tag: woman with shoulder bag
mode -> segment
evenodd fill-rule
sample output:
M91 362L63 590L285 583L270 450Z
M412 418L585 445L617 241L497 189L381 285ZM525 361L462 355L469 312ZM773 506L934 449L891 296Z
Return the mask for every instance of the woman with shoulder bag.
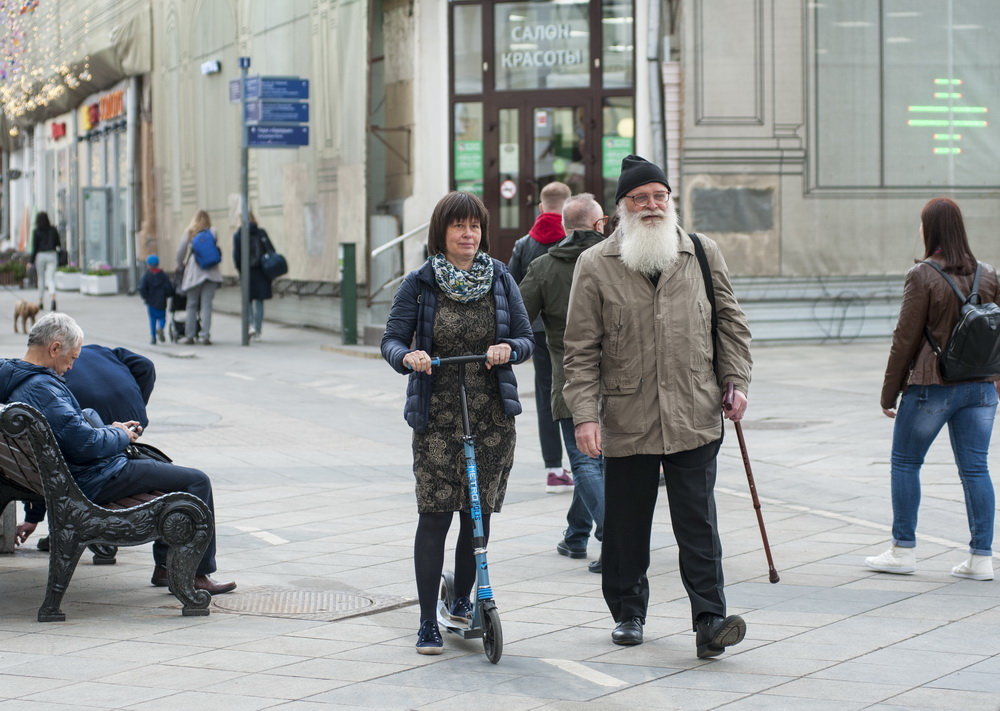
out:
M182 236L176 256L176 263L183 266L184 270L179 289L187 299L185 333L187 338L182 342L189 345L196 343L195 334L198 334L198 342L204 345L211 345L210 333L212 317L212 306L216 290L221 286L222 278L219 266L221 255L217 246L217 241L208 213L204 210L197 210L190 224ZM215 246L213 255L209 261L216 260L213 265L202 259L204 266L199 262L198 249L198 239Z
M447 367L432 370L431 357L486 354L486 362L466 365L466 384L470 419L475 437L484 535L488 539L491 514L501 509L512 464L515 438L514 416L521 412L512 365L529 359L533 348L531 328L517 285L503 263L488 256L488 214L481 200L468 192L451 192L436 204L428 230L428 261L405 277L394 299L381 344L382 357L398 372L409 375L404 417L414 431L412 442L418 516L414 545L414 567L421 615L415 650L421 654L438 654L444 651L436 614L446 538L455 511L459 511L460 527L455 554L455 601L448 613L452 619L468 621L473 608L469 597L476 577L470 510L462 438L463 430L457 368Z
M261 256L276 251L266 231L258 225L254 214L249 212L249 244L250 278L249 286L250 310L250 336L259 339L261 335L264 312L264 301L272 298L272 281L261 267ZM242 271L242 228L238 228L233 234L233 257L237 273Z
M943 379L938 356L931 342L946 345L959 317L959 302L949 282L927 261L932 260L968 295L978 266L969 246L959 205L947 198L934 198L925 205L921 214L921 232L925 248L924 258L907 272L899 319L894 332L881 395L883 413L894 420L891 462L891 482L893 517L892 546L882 554L866 558L867 567L881 572L903 574L915 572L915 533L920 496L919 474L925 455L941 429L947 424L951 443L963 487L970 532L969 557L950 571L953 576L977 580L993 580L992 545L994 527L995 497L986 459L998 400L997 376L961 381ZM1000 296L996 268L980 262L979 296L982 304L997 303Z
M32 260L36 271L39 293L39 309L44 309L44 295L47 286L51 299L51 310L56 311L55 284L55 273L59 264L60 236L56 228L52 226L46 212L40 211L36 217L36 225L32 235Z

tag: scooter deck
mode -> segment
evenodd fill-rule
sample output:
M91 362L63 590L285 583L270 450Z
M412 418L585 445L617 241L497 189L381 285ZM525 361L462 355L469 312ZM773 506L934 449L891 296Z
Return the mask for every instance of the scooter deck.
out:
M437 612L438 624L440 628L447 632L465 639L476 639L483 637L483 628L472 628L468 625L452 619L448 613L443 602L439 600Z

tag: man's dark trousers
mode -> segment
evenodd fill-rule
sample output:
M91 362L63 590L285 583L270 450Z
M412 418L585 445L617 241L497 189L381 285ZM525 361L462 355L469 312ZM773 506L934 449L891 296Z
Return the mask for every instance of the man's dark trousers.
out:
M716 475L716 458L722 439L696 449L667 455L639 455L605 458L605 521L602 551L602 586L605 599L616 623L636 616L645 620L648 604L649 586L646 574L649 564L651 527L658 491L660 462L664 470L672 527L678 545L680 575L691 602L693 623L701 613L707 612L725 616L724 584L714 494Z
M545 332L533 332L535 344L532 359L535 375L534 383L539 437L545 468L561 467L562 462L562 445L561 430L559 424L553 420L551 405L552 372L551 357L547 347Z
M208 505L214 520L214 504L211 484L208 476L199 470L149 459L129 459L125 467L108 482L94 499L94 503L99 505L119 500L137 493L156 491L169 492L182 491L192 494ZM196 571L196 576L209 575L216 571L216 537L214 531L207 549ZM153 545L154 563L165 566L167 545L158 539Z

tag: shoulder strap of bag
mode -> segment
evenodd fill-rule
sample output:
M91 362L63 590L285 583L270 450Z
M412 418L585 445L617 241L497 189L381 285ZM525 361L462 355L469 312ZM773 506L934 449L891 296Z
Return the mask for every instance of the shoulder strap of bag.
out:
M718 321L716 304L714 292L714 285L706 254L700 240L695 233L688 233L693 243L695 254L702 272L706 292L711 308L711 325L713 349L713 370L718 377L718 356L717 351Z

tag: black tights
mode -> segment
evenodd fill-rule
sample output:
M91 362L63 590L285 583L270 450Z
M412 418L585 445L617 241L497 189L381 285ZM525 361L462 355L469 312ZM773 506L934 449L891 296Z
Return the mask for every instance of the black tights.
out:
M437 616L437 603L444 561L444 551L446 539L453 517L453 512L420 513L414 543L414 564L420 610L421 620L435 620ZM470 596L476 576L475 560L472 543L473 522L469 513L459 511L460 527L455 553L455 595L460 596ZM490 526L490 515L483 513L482 521L485 538L488 542Z

